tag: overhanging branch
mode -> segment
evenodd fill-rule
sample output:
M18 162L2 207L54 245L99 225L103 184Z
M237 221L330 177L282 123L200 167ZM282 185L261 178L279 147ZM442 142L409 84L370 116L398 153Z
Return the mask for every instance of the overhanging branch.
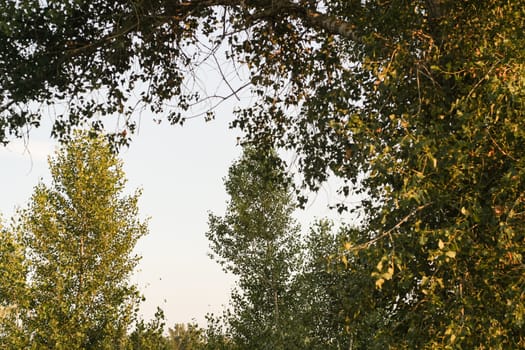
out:
M307 10L305 18L303 18L305 22L310 23L312 27L317 28L321 28L329 33L342 36L355 42L359 42L360 40L355 33L355 26L348 22L340 20L337 17L324 14L315 11Z
M287 15L302 20L305 25L313 29L323 30L330 34L339 35L358 43L360 39L356 34L354 25L335 16L312 10L298 3L289 0L259 1L243 1L221 0L192 0L168 7L175 13L167 15L180 15L182 12L193 11L204 8L218 6L233 7L237 7L252 13L251 18L263 18L270 20L273 18L281 18Z

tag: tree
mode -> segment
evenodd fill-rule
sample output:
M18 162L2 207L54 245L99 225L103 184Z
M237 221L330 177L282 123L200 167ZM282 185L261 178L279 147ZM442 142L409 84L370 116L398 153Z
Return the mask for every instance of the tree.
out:
M56 156L49 161L53 183L49 186L42 183L36 186L28 208L21 212L19 229L27 252L27 261L29 269L28 290L30 303L21 317L31 347L41 349L118 349L124 347L128 328L131 324L137 303L140 298L135 287L127 281L139 258L131 254L136 241L147 232L147 224L139 219L137 203L140 191L125 196L125 180L121 162L102 138L91 138L82 134L57 151Z
M12 231L5 228L0 217L0 319L0 347L5 348L21 348L21 330L17 322L20 308L24 306L27 299L25 298L26 274L26 268L24 264L24 253L23 248L19 243Z
M25 283L24 256L22 248L14 236L10 231L3 227L2 221L0 219L0 279L2 283L0 286L0 305L2 308L1 315L3 315L11 305L15 304L17 299L17 295L24 289Z
M165 323L164 320L164 314L162 310L158 308L154 319L147 323L146 323L141 319L136 322L134 330L129 336L126 349L133 350L163 350L178 349L172 347L168 339L163 335Z
M391 315L389 311L389 299L383 297L383 291L376 287L375 267L377 260L381 258L380 252L374 249L353 249L353 244L363 239L364 234L359 228L343 225L334 231L333 224L327 220L321 220L312 225L307 236L303 254L305 263L297 277L300 288L300 316L302 320L302 327L306 330L308 339L305 349L385 349L392 345L392 341L382 332L390 327Z
M295 150L305 186L315 189L332 174L346 181L341 193L361 192L368 195L358 208L339 207L343 210L361 209L366 218L357 248L375 250L377 287L390 307L391 324L382 331L390 335L391 348L484 348L517 348L525 346L525 297L523 290L525 146L524 107L525 39L520 32L525 26L524 1L480 0L459 1L437 0L304 1L300 0L248 1L211 0L134 2L99 0L92 2L47 2L40 5L26 2L4 2L0 40L1 103L1 139L21 133L24 126L38 124L40 115L33 107L59 100L70 101L70 114L56 118L55 135L67 135L71 125L88 120L98 113L122 112L133 128L132 108L125 104L131 90L142 80L148 87L139 99L157 112L165 111L170 122L182 121L189 106L207 97L186 89L185 68L190 71L206 57L217 59L216 50L224 48L230 62L245 65L249 79L231 86L228 95L235 96L240 88L248 85L255 97L253 105L238 110L235 125L246 131L246 140L256 144ZM178 107L167 110L166 101Z
M228 334L238 349L284 349L301 348L298 325L294 318L296 302L292 275L300 269L300 246L299 228L291 216L294 209L293 201L288 187L283 184L282 176L286 176L280 166L279 158L273 151L259 150L252 148L245 148L242 158L231 166L225 184L230 199L224 218L210 214L208 236L214 256L225 270L237 276L239 289L232 292L232 308L225 316Z
M336 234L333 231L332 224L327 220L314 223L306 237L306 242L303 253L305 263L297 277L300 288L300 315L303 326L307 331L308 340L305 345L304 349L351 349L352 335L348 328L348 302L354 300L360 303L364 301L355 290L361 291L355 272L346 269L340 259L343 246L347 236L343 234L343 230ZM351 289L355 294L347 294Z
M203 332L204 331L194 324L175 324L174 328L168 328L168 341L170 345L169 349L176 350L195 350L204 348L205 342Z

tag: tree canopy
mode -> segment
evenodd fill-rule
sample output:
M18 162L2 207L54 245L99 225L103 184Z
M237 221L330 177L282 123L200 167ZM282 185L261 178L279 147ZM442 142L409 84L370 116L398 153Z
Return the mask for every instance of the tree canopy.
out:
M20 329L17 325L18 313L18 309L24 306L24 298L26 283L26 270L23 247L18 241L16 235L8 228L4 227L0 216L0 318L0 347L5 348L15 348L20 345L19 341L20 335Z
M313 1L301 0L75 1L2 1L0 18L0 141L19 135L28 127L39 124L42 105L65 103L64 113L55 117L54 135L67 138L74 126L87 121L100 129L106 115L117 113L124 119L123 131L133 131L136 104L132 96L173 123L182 122L193 105L208 98L192 88L193 71L204 62L213 62L225 50L224 60L249 72L245 80L227 82L233 98L245 86L256 98L251 106L237 109L234 125L245 131L247 141L295 150L304 185L315 189L333 173L345 181L341 193L365 192L367 198L358 205L365 214L362 236L351 244L353 250L370 249L377 255L375 277L391 322L384 331L391 336L391 347L520 348L525 343L525 301L524 286L525 220L525 99L525 2L521 0L425 0ZM122 143L132 133L120 131L112 136Z
M13 298L18 304L19 323L25 334L26 345L18 348L69 349L119 349L126 344L128 327L133 323L140 296L136 288L128 281L139 259L132 252L138 239L148 232L146 223L139 219L137 202L140 192L129 195L124 194L125 180L121 162L103 139L77 135L68 145L61 148L49 162L53 183L49 186L42 183L36 186L28 208L20 213L18 229L26 255L28 271L26 288L23 295Z
M275 151L245 147L242 158L230 167L228 176L225 181L226 190L230 198L225 215L221 217L210 213L208 225L209 229L206 234L213 252L212 256L222 265L224 270L236 275L238 288L231 293L231 308L224 317L227 328L227 334L236 345L235 349L290 349L301 348L302 341L300 323L292 321L297 318L296 286L293 276L298 273L301 263L300 255L301 249L299 227L291 215L295 208L289 185L284 184L282 179L285 175Z

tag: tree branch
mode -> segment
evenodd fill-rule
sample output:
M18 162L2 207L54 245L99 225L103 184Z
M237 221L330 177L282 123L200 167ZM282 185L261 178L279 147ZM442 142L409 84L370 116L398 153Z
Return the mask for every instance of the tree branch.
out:
M369 247L378 241L386 237L392 235L393 231L399 228L410 219L414 215L432 204L434 204L431 202L421 205L415 209L403 218L392 227L386 231L383 232L374 238L364 243L355 246L350 248L349 250L354 251L368 248Z
M298 3L287 0L276 0L269 2L251 1L213 0L195 0L191 1L187 1L171 7L173 12L167 15L179 16L182 12L193 11L204 8L217 6L234 7L241 7L246 10L254 10L253 15L249 17L252 19L264 18L269 20L276 17L281 18L286 15L302 20L304 24L314 29L323 30L331 34L342 36L355 42L359 42L360 38L356 34L354 25L335 16L308 9L304 6Z
M336 17L320 13L316 11L306 10L306 15L304 21L308 23L313 27L322 29L332 34L341 36L351 40L355 42L359 42L360 38L356 35L355 30L355 26L348 22L341 20Z

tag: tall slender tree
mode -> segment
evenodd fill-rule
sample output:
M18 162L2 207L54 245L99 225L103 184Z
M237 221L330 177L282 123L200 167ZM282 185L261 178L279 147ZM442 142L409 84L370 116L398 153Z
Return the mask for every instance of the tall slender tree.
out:
M52 179L51 185L40 183L35 189L28 208L21 212L20 229L27 252L29 270L28 291L31 302L22 318L23 325L27 332L27 339L33 349L118 349L124 346L126 336L139 296L136 289L128 279L139 258L131 254L135 244L147 231L146 223L139 219L137 202L141 191L125 195L125 180L121 162L103 139L90 137L82 134L57 151L55 156L49 160Z
M293 328L295 299L293 281L293 274L299 270L300 246L299 228L292 217L294 206L289 187L283 181L284 174L278 156L272 151L263 151L248 147L244 149L243 157L231 166L225 183L227 192L230 197L226 213L223 217L210 214L208 237L215 257L227 272L231 272L238 277L238 289L232 293L232 308L226 318L229 334L240 349L284 349L301 348L297 338L298 329Z

